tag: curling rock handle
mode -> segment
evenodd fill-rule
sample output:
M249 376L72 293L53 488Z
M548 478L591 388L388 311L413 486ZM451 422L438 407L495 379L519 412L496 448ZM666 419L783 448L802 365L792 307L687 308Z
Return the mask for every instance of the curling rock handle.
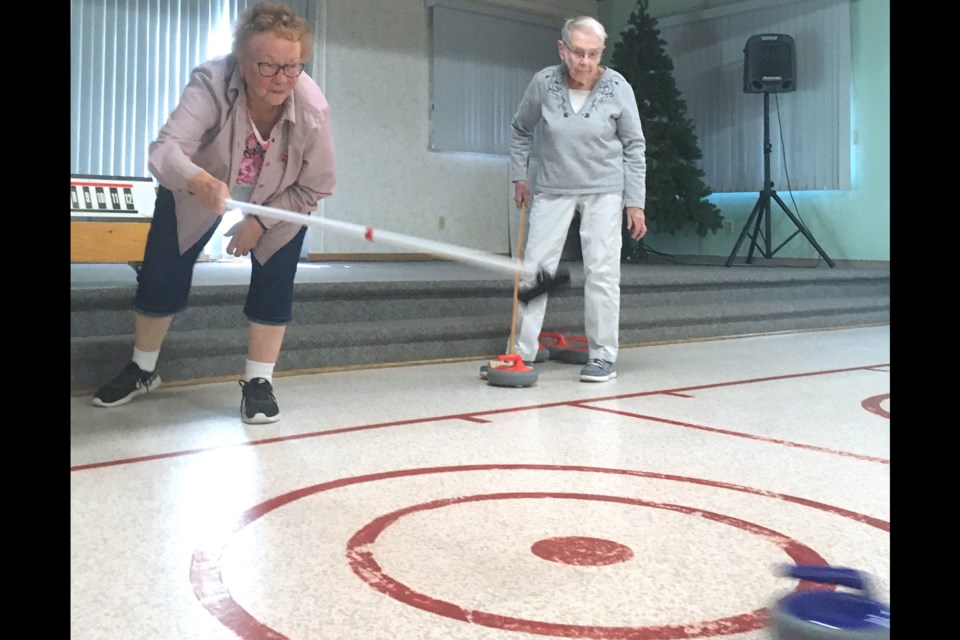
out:
M860 590L866 589L866 581L861 572L851 568L808 565L796 565L788 568L785 574L798 579L819 583L840 585Z

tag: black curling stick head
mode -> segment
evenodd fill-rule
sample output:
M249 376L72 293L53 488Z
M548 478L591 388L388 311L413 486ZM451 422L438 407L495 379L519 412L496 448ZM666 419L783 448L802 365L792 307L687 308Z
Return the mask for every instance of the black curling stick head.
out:
M568 284L570 280L569 272L563 269L558 269L557 274L551 275L542 268L537 275L537 284L527 289L519 292L517 297L520 302L526 303L540 296L551 292L559 288Z

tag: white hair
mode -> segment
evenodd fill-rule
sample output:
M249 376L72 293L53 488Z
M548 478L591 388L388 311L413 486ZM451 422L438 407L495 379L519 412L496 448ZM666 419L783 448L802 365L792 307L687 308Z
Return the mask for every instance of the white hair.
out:
M579 16L566 20L561 30L561 38L563 42L569 46L570 42L569 38L572 31L590 31L600 38L602 42L606 42L607 34L602 24L597 20L590 16Z

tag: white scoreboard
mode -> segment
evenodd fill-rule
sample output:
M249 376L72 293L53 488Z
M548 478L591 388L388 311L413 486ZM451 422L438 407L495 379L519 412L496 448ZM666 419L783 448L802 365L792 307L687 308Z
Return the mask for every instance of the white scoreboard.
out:
M148 219L152 217L156 196L155 185L153 179L134 177L72 175L70 180L71 202L71 219Z

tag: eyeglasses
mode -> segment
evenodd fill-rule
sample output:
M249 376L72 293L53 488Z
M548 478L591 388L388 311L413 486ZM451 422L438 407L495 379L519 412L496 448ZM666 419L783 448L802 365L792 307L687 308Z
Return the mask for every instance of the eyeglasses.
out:
M297 63L281 65L276 63L256 62L260 76L269 77L275 77L281 70L287 78L296 78L303 72L305 64L301 63Z
M575 58L582 59L599 60L603 53L603 49L591 51L586 51L579 49L572 49L565 41L563 44L567 51Z

